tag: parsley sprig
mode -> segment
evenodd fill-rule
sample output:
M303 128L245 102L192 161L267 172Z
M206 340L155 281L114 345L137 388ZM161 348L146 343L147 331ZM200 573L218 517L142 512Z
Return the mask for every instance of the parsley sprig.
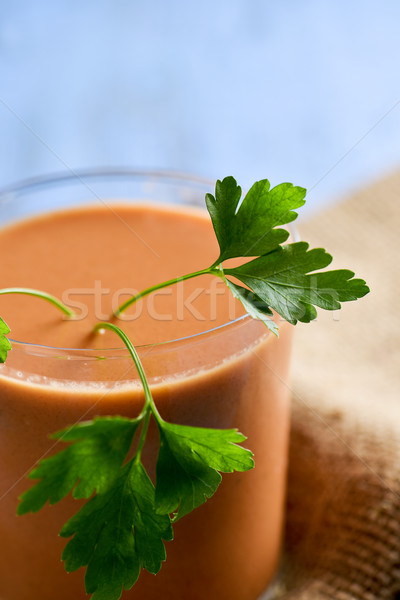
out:
M62 554L66 570L70 572L86 566L85 584L86 592L93 595L93 600L118 600L124 588L128 590L134 585L142 568L154 574L158 572L166 556L164 542L173 539L172 523L198 507L214 494L221 481L221 472L246 471L254 466L251 452L239 445L246 438L235 429L221 430L171 424L163 419L157 409L137 352L126 334L116 325L109 323L98 323L96 330L104 328L114 331L126 345L136 366L144 391L144 406L138 417L131 419L120 416L95 418L91 421L79 423L55 433L52 437L72 444L57 454L45 459L28 475L39 482L22 495L18 510L19 515L40 510L47 501L51 504L58 502L71 492L74 498L90 499L61 529L60 536L71 537ZM156 421L160 438L155 487L148 475L141 459L151 417ZM133 457L126 460L136 436L137 445Z
M321 272L314 272L329 266L333 257L322 248L310 249L306 242L285 243L289 236L289 230L280 228L298 218L296 210L305 203L306 189L285 182L271 189L269 181L265 179L255 183L240 203L242 191L233 177L227 177L216 183L215 196L206 193L206 204L219 245L219 255L215 262L209 267L150 287L131 297L120 306L114 314L118 316L136 301L159 289L204 274L211 274L221 278L251 316L262 321L277 336L278 328L273 318L273 310L290 323L309 322L317 317L316 306L328 310L341 308L341 303L363 297L369 290L363 279L354 279L354 272L344 269ZM234 268L224 267L223 263L228 259L257 257ZM235 280L239 280L245 287L238 284Z
M240 445L246 437L237 431L200 428L166 422L158 411L136 350L124 332L111 321L97 324L96 330L109 329L119 336L129 351L139 374L144 393L144 405L139 415L133 419L120 416L96 417L92 421L80 422L55 433L52 437L68 444L62 451L40 462L28 476L38 482L22 495L17 514L39 511L46 503L55 504L71 493L74 498L88 500L63 527L59 535L69 539L61 556L68 572L86 567L85 584L87 594L93 594L93 600L118 600L124 589L128 590L135 584L142 568L156 574L166 558L165 543L173 539L173 523L201 505L216 492L221 480L221 473L250 470L254 464L251 452ZM306 242L286 243L290 233L283 227L297 218L296 210L305 203L305 189L285 183L271 189L268 180L257 181L241 201L241 189L232 176L216 182L215 195L206 194L206 204L219 245L219 256L209 267L152 286L129 298L116 312L116 317L138 300L159 289L205 274L211 274L221 278L252 317L263 321L274 334L279 335L273 310L291 323L308 322L316 317L316 307L331 310L341 308L341 302L355 300L368 293L368 286L350 270L319 271L331 264L332 258L323 248L310 249ZM159 430L159 445L155 482L151 480L141 460L151 419ZM23 293L40 297L52 303L68 316L74 314L57 299L43 292L26 288L5 288L0 294ZM11 347L8 325L0 318L0 362L4 362ZM224 263L231 258L252 259L234 267Z
M0 295L13 294L20 294L42 298L59 309L62 313L68 317L73 317L75 313L68 307L59 300L59 299L52 295L42 291L30 288L13 287L11 288L4 288L0 289ZM8 353L11 349L11 344L7 336L10 332L10 329L3 319L0 317L0 363L5 363Z

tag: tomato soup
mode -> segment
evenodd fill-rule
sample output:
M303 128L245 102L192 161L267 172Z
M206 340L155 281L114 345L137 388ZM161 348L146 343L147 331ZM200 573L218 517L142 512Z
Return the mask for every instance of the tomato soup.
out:
M0 599L5 600L84 600L84 569L67 575L60 558L66 541L57 535L62 526L81 505L70 498L34 514L16 517L17 497L32 484L25 476L39 460L62 448L47 436L77 421L110 414L137 416L143 404L143 393L132 361L113 332L91 333L96 322L106 319L128 296L149 286L211 265L219 253L209 217L201 210L123 201L51 212L9 225L0 232L0 287L22 286L43 290L57 296L74 309L77 317L68 320L53 306L35 297L10 295L0 297L0 313L9 326L14 344L6 365L0 366L0 540ZM138 348L160 414L171 422L219 428L236 427L248 438L244 444L254 452L256 466L251 472L226 474L213 499L174 525L175 540L166 543L167 559L156 576L143 571L132 589L123 593L122 599L162 600L256 600L274 577L279 560L283 516L289 420L289 396L287 384L292 326L280 322L280 339L270 334L262 323L250 319L217 278L205 275L163 290L140 301L114 320ZM150 430L143 459L153 477L158 440L155 428Z

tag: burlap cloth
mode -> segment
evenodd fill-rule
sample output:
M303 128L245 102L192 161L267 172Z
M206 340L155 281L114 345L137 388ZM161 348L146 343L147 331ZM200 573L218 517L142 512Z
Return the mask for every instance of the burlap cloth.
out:
M325 246L335 257L334 268L349 267L368 282L372 293L357 302L344 304L342 311L335 313L320 312L317 322L297 327L294 357L292 434L290 456L287 523L285 541L285 565L277 594L279 598L351 600L400 599L400 292L398 261L400 246L400 172L356 193L299 225L301 237L315 246Z

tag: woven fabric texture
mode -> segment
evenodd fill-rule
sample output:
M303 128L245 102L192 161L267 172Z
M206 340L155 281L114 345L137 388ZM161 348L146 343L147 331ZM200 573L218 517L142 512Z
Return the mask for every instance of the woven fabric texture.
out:
M396 173L362 190L299 226L301 237L315 246L323 246L335 256L333 268L351 268L370 285L371 294L356 302L343 305L342 311L320 314L313 324L297 326L293 366L293 406L284 566L276 594L279 598L305 600L400 600L400 287L399 268L400 246L400 173Z

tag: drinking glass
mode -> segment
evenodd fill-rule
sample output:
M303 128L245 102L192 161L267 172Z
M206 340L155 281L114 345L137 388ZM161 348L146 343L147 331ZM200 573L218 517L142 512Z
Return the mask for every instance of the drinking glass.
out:
M271 334L261 322L244 315L215 328L206 323L201 333L157 344L145 344L137 348L158 408L163 418L170 422L214 428L238 428L247 438L245 445L254 452L255 468L248 472L223 475L221 486L210 500L174 525L174 540L166 543L167 559L156 576L143 571L131 590L123 592L122 599L159 600L222 600L257 600L274 580L279 562L283 523L289 428L289 402L288 379L292 326L281 322L279 339ZM137 416L143 404L143 392L128 351L117 341L111 349L81 349L49 347L14 339L7 363L0 366L0 538L0 600L81 600L85 598L83 569L67 574L60 559L66 541L58 536L61 527L82 505L70 497L35 514L16 517L18 498L31 484L25 476L38 461L61 449L48 435L71 424L100 415ZM31 180L0 191L0 226L4 227L24 219L61 209L99 203L109 199L170 205L204 207L204 193L213 191L210 182L190 176L167 172L141 172L129 170L93 170ZM150 428L143 459L152 477L158 444L157 432Z

